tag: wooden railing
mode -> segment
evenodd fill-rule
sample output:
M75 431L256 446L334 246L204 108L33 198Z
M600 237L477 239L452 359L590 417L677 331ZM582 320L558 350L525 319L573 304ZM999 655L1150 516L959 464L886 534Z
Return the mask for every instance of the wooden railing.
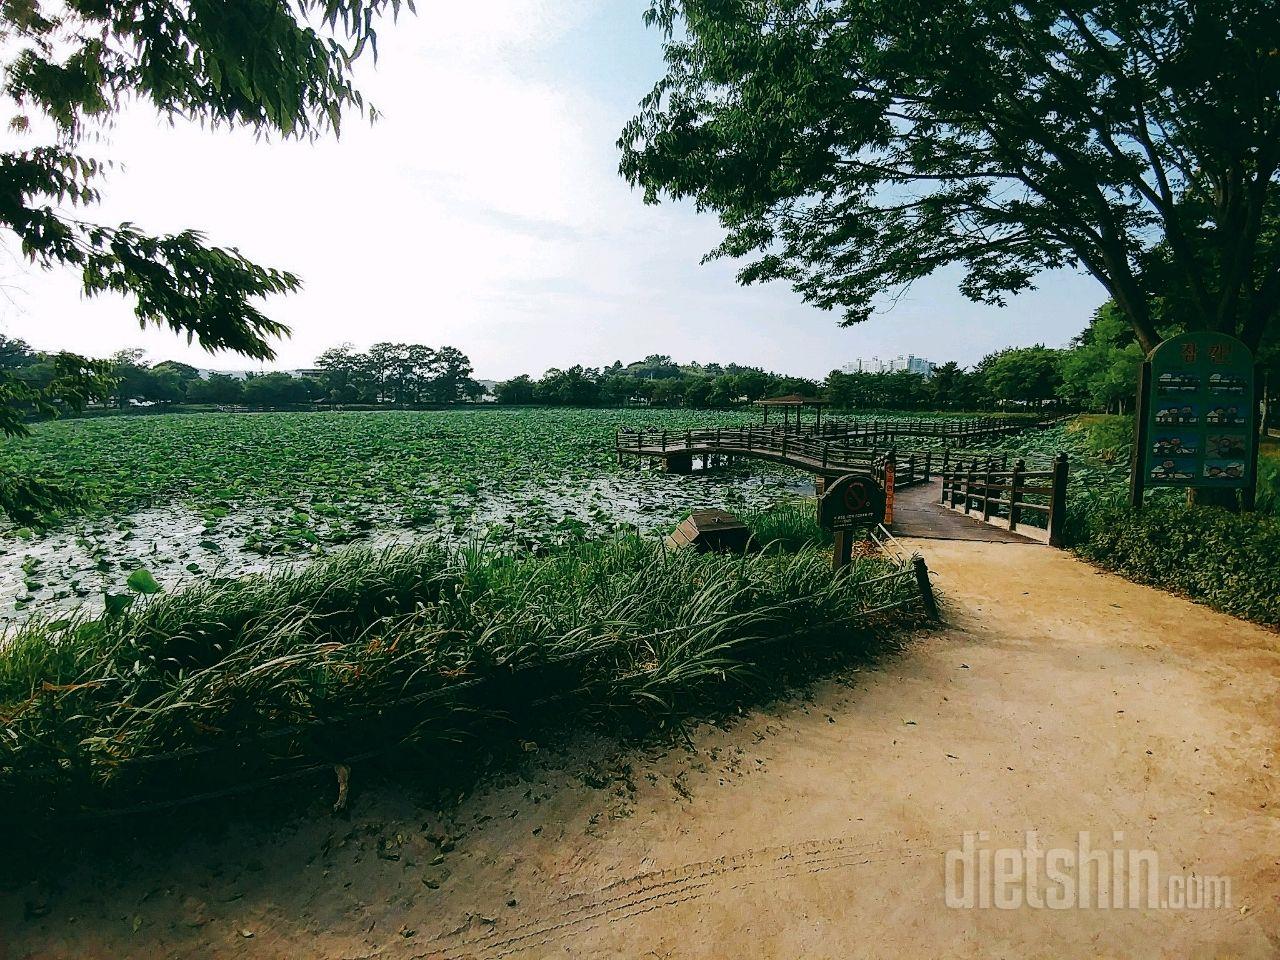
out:
M1062 532L1066 514L1067 459L1065 454L1058 454L1047 469L1028 469L1024 459L1015 460L1011 466L992 457L972 457L948 462L941 471L942 485L941 501L943 505L985 522L1057 546L1062 546Z
M945 453L933 450L907 451L858 444L854 438L836 435L822 436L773 427L740 427L678 432L652 429L634 430L623 428L617 431L615 443L617 453L665 459L710 455L747 456L774 461L827 476L853 472L871 473L884 482L887 462L894 462L894 487L930 481L944 463Z
M899 446L898 438L938 438L961 444L976 440L994 439L1020 432L1035 426L1035 422L1022 418L1000 417L883 419L844 421L834 419L825 421L819 426L807 425L799 429L826 437L842 437L861 440L867 445Z

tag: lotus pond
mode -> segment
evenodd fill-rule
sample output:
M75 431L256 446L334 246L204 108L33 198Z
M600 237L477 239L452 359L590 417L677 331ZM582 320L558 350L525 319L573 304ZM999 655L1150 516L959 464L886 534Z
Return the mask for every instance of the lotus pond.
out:
M80 609L91 612L118 599L305 561L352 543L376 546L436 540L455 542L478 540L524 550L626 530L664 532L692 507L761 508L813 489L806 475L760 464L701 476L673 476L616 463L613 451L614 428L650 426L674 430L751 422L752 414L679 411L477 409L450 411L153 415L57 421L38 425L30 437L0 445L0 465L77 486L91 498L80 515L51 518L44 527L0 527L0 623Z

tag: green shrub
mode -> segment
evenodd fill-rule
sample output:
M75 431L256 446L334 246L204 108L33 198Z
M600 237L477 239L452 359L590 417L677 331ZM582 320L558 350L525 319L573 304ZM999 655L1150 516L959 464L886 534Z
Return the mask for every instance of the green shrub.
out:
M1167 504L1135 511L1117 502L1095 504L1074 519L1074 548L1084 557L1136 581L1171 590L1236 616L1271 625L1280 625L1280 519L1258 513L1237 515L1218 508Z
M1273 443L1260 450L1256 509L1260 512L1280 517L1280 447Z
M1134 438L1134 421L1132 416L1110 415L1081 416L1069 424L1068 432L1080 434L1083 438L1085 450L1103 463L1128 463Z

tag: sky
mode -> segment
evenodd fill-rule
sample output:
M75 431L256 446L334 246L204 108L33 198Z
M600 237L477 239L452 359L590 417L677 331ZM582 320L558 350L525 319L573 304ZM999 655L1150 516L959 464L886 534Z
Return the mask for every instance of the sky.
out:
M0 269L0 331L40 347L103 357L124 346L143 347L151 360L174 359L213 369L289 369L310 366L317 354L334 344L397 341L456 346L471 357L477 378L498 379L579 363L596 367L658 353L683 361L733 362L816 378L856 358L916 356L971 365L989 352L1010 345L1063 344L1082 329L1105 293L1092 278L1069 272L1047 274L1004 309L970 303L955 288L960 274L948 271L918 283L890 309L852 328L839 328L837 314L812 308L785 284L740 287L732 262L699 263L722 236L715 217L682 202L648 206L618 174L618 133L663 71L659 34L640 21L648 0L490 0L482 5L425 0L416 15L381 27L378 62L361 61L358 87L384 114L375 125L349 117L340 138L316 142L264 141L245 131L212 131L159 118L144 106L130 106L92 152L115 162L92 217L100 222L131 221L150 231L204 230L212 241L302 277L302 291L265 302L266 313L293 328L267 365L230 354L210 355L165 331L139 329L128 300L114 296L85 299L71 271L43 271L11 256Z

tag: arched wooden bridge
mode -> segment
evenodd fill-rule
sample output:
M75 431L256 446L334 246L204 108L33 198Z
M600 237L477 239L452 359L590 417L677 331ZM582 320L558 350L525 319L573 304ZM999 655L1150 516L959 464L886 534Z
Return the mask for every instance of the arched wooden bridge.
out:
M819 493L827 481L847 473L869 474L894 494L893 530L900 535L952 539L1060 543L1068 473L1065 454L1041 465L1011 458L1008 453L975 453L962 450L909 450L865 445L868 436L903 435L862 425L825 424L821 431L758 426L679 431L618 429L614 446L620 463L627 456L656 461L669 473L691 473L699 460L705 469L741 457L781 464L814 473ZM1012 428L1000 423L997 435L1005 435ZM953 436L939 432L930 436Z

